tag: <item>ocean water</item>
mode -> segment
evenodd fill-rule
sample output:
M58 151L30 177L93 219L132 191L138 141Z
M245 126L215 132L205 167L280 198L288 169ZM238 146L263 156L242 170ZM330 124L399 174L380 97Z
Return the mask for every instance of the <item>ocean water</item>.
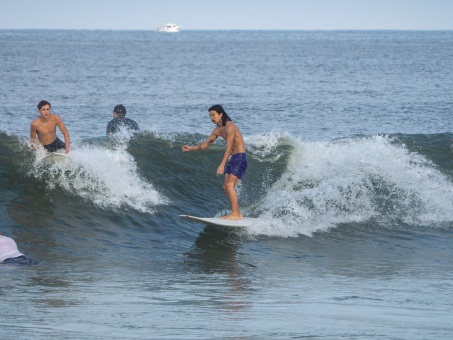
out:
M321 338L326 339L450 339L453 335L453 135L451 127L453 108L453 31L183 31L175 35L143 31L1 30L0 35L1 114L0 127L0 234L14 238L20 251L38 262L32 266L0 265L1 339L38 339L201 339ZM213 130L207 108L221 103L245 136L249 162L247 174L238 187L239 201L244 215L257 218L257 223L245 230L230 230L180 220L179 214L217 216L228 212L229 205L222 188L223 179L214 175L226 145L221 140L204 152L181 153L182 144L202 142ZM36 104L43 98L52 103L52 111L62 116L71 136L69 161L47 166L38 161L43 151L31 152L28 141L30 123L37 115ZM128 117L138 121L141 131L135 134L122 133L112 138L104 136L114 105L125 104Z

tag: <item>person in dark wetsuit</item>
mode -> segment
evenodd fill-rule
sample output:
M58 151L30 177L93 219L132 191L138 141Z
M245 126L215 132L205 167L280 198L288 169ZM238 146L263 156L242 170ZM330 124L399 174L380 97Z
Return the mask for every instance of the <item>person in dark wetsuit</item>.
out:
M235 188L239 180L241 180L245 174L248 165L245 148L245 143L242 135L239 129L233 122L221 105L215 105L208 109L211 121L218 126L212 132L206 141L196 146L182 145L182 151L185 152L205 149L213 144L218 137L225 139L227 144L223 158L217 169L217 175L225 175L223 188L231 204L232 209L231 213L222 217L225 219L237 220L242 219L242 214L238 202L237 195Z
M35 261L26 257L26 256L18 251L17 245L15 241L11 238L4 236L0 235L0 263L5 264L31 264L35 263Z
M42 144L45 149L49 152L54 152L60 149L64 149L66 153L69 153L70 141L68 130L62 120L59 116L50 112L51 108L51 104L45 100L41 100L37 106L40 116L32 121L30 129L30 141L34 144ZM57 125L63 134L65 141L64 143L57 137L56 130ZM35 139L37 135L39 139Z
M122 129L134 131L138 131L139 129L138 124L133 120L125 117L126 113L126 109L123 105L119 104L114 107L113 112L113 119L108 123L107 128L106 135L110 136Z

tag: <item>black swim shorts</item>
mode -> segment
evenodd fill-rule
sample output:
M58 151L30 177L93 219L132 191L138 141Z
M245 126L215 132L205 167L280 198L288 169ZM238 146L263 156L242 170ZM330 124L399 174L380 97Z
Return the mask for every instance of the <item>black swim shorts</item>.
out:
M43 145L44 148L50 153L55 152L60 149L66 149L66 146L64 142L63 142L57 137L53 143L47 145Z

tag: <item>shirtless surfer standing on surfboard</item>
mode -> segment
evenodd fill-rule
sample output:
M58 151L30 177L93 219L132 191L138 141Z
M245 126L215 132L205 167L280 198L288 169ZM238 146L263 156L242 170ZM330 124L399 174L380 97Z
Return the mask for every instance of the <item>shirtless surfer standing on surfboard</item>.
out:
M51 104L45 100L41 100L37 106L40 116L32 121L30 129L30 139L32 143L37 144L41 143L43 146L49 153L57 151L59 149L65 149L65 153L69 153L70 141L68 130L62 120L57 114L50 114ZM57 125L64 136L65 142L64 144L56 135L56 129ZM38 136L38 140L36 139L36 135Z
M242 215L240 209L235 188L239 179L242 179L245 174L247 166L247 159L245 151L245 145L243 137L239 129L224 110L221 105L215 105L208 109L211 121L217 126L206 141L198 145L194 146L182 145L182 151L185 152L206 149L214 143L218 137L224 138L227 144L224 156L217 170L217 175L225 174L224 184L223 187L230 202L232 209L231 214L221 217L225 219L236 220L242 219Z

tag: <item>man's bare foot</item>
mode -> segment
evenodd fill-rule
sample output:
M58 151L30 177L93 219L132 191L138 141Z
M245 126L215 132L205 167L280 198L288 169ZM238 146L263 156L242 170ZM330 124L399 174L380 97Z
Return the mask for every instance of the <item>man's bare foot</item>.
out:
M240 214L229 214L227 215L226 215L222 217L221 218L229 220L240 220L242 219L242 215Z

